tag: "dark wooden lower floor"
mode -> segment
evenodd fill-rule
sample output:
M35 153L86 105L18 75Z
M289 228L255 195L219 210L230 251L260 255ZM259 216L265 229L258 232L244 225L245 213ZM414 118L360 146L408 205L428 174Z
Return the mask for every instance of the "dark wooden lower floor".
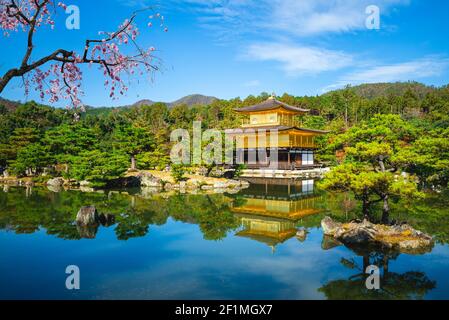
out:
M312 149L283 148L283 149L272 150L240 149L236 150L234 154L234 164L244 164L249 169L262 169L266 168L284 170L309 169L319 167L314 161L314 150Z

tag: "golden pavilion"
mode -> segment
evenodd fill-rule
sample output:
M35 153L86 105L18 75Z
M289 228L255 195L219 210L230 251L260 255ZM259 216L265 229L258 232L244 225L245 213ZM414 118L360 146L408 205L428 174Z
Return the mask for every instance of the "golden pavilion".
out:
M234 155L235 163L244 163L250 169L261 169L269 167L270 163L267 160L272 149L276 149L278 156L277 163L278 161L277 169L286 170L305 169L310 168L315 166L314 157L314 152L316 149L315 138L320 135L328 133L327 131L301 128L298 116L306 114L309 110L291 106L275 99L274 94L264 102L251 106L235 109L235 111L245 116L241 128L226 130L226 134L232 139L236 140L240 139L242 143L236 147ZM263 159L258 152L255 161L251 163L248 155L251 151L258 151L261 147L266 149L264 154L268 157ZM277 131L277 138L273 143L270 138L270 135L273 131ZM260 143L261 135L265 136L263 143Z

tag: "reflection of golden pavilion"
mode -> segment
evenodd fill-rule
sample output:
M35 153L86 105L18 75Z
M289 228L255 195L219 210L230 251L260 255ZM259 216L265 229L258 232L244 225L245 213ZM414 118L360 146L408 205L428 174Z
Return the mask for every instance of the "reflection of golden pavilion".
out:
M296 235L297 231L296 227L299 220L308 216L319 213L317 206L319 198L313 191L314 180L304 180L302 181L286 181L282 184L269 184L266 180L264 184L258 183L252 183L250 188L245 190L241 194L244 199L244 203L234 205L232 210L240 220L244 229L236 234L238 236L247 237L266 244L274 248L277 244L282 243Z
M244 229L236 234L237 236L249 238L266 244L271 247L274 247L279 244L282 243L296 235L296 222L273 218L244 215L237 215L240 219Z

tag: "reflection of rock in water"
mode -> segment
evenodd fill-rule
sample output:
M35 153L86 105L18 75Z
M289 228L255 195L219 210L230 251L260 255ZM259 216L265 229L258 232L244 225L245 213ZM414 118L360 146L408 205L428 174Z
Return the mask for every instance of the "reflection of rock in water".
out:
M95 192L95 189L91 187L85 186L80 186L80 188L79 188L81 192L90 193Z
M308 232L306 229L301 229L299 230L298 230L296 234L296 238L301 242L304 242L306 240Z
M159 193L161 192L161 188L153 187L141 187L140 194L141 197L151 199L154 195Z
M98 220L102 226L107 227L111 226L115 224L115 215L107 214L101 214L98 216Z
M81 225L77 224L77 230L81 238L88 239L95 239L96 235L97 234L99 225L98 224L90 225Z
M57 193L64 191L64 189L62 185L49 185L51 184L47 185L47 189L52 192Z
M396 260L400 253L396 252L384 252L366 248L359 248L353 251L356 255L362 257L362 264L358 265L354 259L341 259L341 263L344 267L360 271L346 279L341 279L330 281L317 290L323 293L329 299L336 300L369 300L373 299L377 300L382 299L386 300L409 299L422 299L430 291L436 288L436 282L429 279L425 273L417 271L410 271L402 273L391 272L389 266L390 260ZM366 274L367 267L372 265L377 266L380 272L380 290L369 290L366 286L366 281L369 274Z
M81 207L77 214L76 221L77 225L77 229L79 233L82 238L94 239L98 230L100 224L105 227L108 227L115 224L115 216L110 214L98 214L97 210L95 206L85 206Z
M323 237L321 247L324 250L329 250L331 249L339 246L343 244L334 238L334 237L323 235Z

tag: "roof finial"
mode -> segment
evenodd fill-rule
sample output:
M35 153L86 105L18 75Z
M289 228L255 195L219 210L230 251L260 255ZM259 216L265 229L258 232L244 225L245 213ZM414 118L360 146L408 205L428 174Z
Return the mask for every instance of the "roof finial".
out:
M275 92L272 92L271 96L268 98L271 100L275 100L276 96Z

